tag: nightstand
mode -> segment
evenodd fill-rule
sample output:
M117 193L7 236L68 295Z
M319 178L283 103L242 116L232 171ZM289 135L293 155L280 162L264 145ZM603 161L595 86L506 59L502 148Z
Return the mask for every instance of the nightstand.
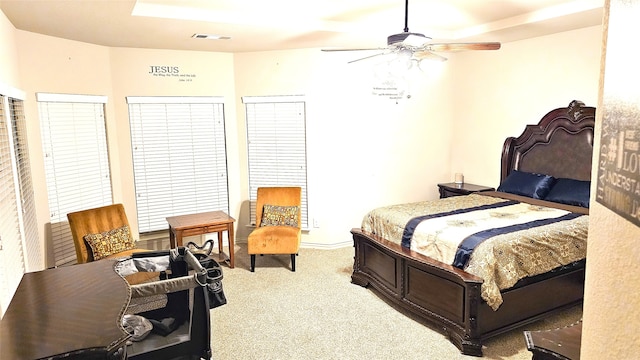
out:
M482 186L468 183L443 183L438 185L440 198L445 198L453 196L467 195L472 193L486 191L494 191L495 189L491 187Z

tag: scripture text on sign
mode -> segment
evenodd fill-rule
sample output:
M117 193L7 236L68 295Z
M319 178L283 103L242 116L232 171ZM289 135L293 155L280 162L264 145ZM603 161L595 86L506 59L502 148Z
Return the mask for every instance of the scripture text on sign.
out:
M180 82L192 82L196 78L196 74L188 74L181 72L180 67L178 66L149 66L148 74L152 75L152 76L161 78L174 79Z
M613 106L607 108L607 112L603 114L600 152L598 160L598 172L596 200L603 205L640 227L640 131L634 121L631 113L627 114L624 106Z

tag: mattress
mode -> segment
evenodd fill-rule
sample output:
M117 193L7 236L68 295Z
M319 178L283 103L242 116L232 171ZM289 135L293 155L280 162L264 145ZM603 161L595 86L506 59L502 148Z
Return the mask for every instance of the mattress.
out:
M498 192L484 192L463 196L380 207L367 213L362 222L362 229L434 259L460 268L483 279L481 291L482 298L495 310L502 304L501 290L510 288L519 280L526 277L538 275L585 258L588 226L588 209L564 205Z

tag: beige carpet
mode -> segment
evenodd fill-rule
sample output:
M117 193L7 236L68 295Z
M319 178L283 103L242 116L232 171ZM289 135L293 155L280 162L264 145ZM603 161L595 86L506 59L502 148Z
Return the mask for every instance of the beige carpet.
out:
M244 245L236 247L236 266L233 270L223 265L224 278L223 285L228 301L224 306L211 310L213 359L221 360L242 359L478 359L471 356L463 356L444 336L414 320L408 315L393 308L371 290L350 283L354 251L352 247L330 250L301 249L295 274L289 270L289 256L258 256L254 273L249 272L249 258ZM531 354L526 348L522 331L549 329L570 325L581 318L581 308L575 307L559 315L490 339L483 350L485 359L531 359Z

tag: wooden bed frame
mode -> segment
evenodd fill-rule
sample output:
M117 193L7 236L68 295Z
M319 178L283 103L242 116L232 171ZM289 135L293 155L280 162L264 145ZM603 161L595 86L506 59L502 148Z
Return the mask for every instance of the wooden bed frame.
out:
M375 289L393 304L414 313L419 319L448 336L451 342L467 355L482 356L482 342L486 339L540 319L562 310L581 303L583 298L585 261L580 261L538 276L520 280L514 287L502 291L503 303L495 312L482 299L480 293L482 279L452 266L435 260L355 227L351 232L354 240L355 253L352 283ZM585 106L582 102L572 101L567 108L558 108L547 113L537 125L527 125L520 137L508 137L503 145L501 174L502 182L513 169L581 180L590 180L595 108Z

